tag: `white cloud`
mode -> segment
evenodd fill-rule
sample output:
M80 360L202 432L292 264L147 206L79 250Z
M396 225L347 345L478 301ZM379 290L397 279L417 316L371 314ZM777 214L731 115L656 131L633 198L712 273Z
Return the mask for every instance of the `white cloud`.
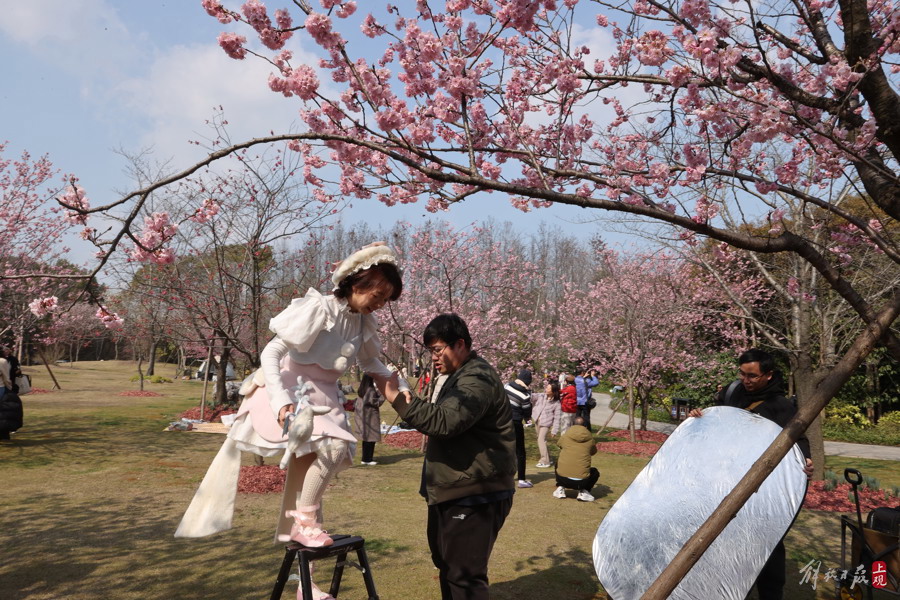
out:
M0 31L13 42L24 46L47 62L70 73L80 72L90 68L96 76L109 74L122 70L134 57L134 43L130 41L128 29L119 17L118 11L104 0L30 0L26 2L7 3L4 7L4 18L0 20Z
M216 107L222 106L229 125L228 131L234 141L266 135L272 130L278 133L286 132L297 119L299 104L295 99L288 99L268 89L267 78L273 67L262 61L250 58L240 61L231 59L215 44L176 46L159 55L146 71L120 84L115 92L130 112L143 118L144 122L141 146L154 146L158 158L174 157L188 159L196 158L200 152L198 148L187 144L187 140L212 135L204 123L213 116Z

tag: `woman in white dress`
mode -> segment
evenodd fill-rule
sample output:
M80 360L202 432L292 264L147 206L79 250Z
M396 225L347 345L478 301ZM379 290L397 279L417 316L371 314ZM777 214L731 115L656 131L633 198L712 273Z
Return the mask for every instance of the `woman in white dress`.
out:
M382 242L377 242L351 255L339 264L332 277L335 287L332 295L323 295L311 288L303 298L294 299L286 309L270 321L270 329L276 334L261 353L261 368L241 387L245 397L225 442L210 467L175 533L176 537L202 537L230 528L240 464L240 450L270 457L285 452L288 442L284 422L296 409L301 394L319 415L312 418L312 432L285 459L287 472L280 520L275 534L278 541L292 540L313 547L330 545L333 541L322 529L321 499L328 483L335 474L351 465L356 442L339 399L337 380L355 359L366 372L390 377L390 371L379 359L381 345L377 335L378 322L372 313L401 296L402 282L396 254Z

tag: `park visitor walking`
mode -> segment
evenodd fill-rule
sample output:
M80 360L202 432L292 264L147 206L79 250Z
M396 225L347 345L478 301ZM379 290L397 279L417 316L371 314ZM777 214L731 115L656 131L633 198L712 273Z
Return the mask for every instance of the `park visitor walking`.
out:
M561 415L560 404L560 390L557 381L553 380L546 384L544 394L538 394L534 404L533 415L537 425L537 442L540 454L540 459L536 466L540 468L549 468L553 466L553 461L550 456L547 443L548 434L557 435L559 432Z
M524 423L532 419L532 406L530 385L532 381L532 373L527 369L521 369L514 381L508 383L504 388L509 399L512 422L515 434L516 460L519 488L533 488L533 483L526 478L526 461Z
M358 388L358 396L355 402L354 411L354 421L361 446L361 464L367 466L375 466L374 451L376 443L381 441L381 423L380 406L384 403L384 398L377 389L372 378L369 374L364 374Z

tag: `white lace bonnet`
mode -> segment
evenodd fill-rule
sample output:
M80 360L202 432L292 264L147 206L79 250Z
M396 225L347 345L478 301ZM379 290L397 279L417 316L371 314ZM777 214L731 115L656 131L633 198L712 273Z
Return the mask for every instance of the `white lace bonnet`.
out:
M360 250L352 254L337 264L332 276L332 281L336 289L340 282L349 276L358 272L369 268L377 264L386 263L398 266L398 258L394 251L389 247L382 240L368 245Z

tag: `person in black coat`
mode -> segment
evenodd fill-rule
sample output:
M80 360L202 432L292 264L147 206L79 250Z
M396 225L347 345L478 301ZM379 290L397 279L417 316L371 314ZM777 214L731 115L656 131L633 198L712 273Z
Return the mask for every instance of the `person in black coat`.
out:
M532 373L527 369L522 369L515 380L504 387L508 397L512 414L512 422L515 433L518 480L518 488L533 488L532 482L526 479L525 466L526 460L525 451L524 422L530 421L532 417L532 407L530 386L532 382Z
M20 367L20 363L18 359L8 346L0 346L0 357L5 358L9 365L10 377L13 393L18 394L20 390L16 380L24 375L23 374Z
M764 417L783 427L792 419L797 410L793 402L785 396L785 384L781 373L776 370L773 357L765 351L752 349L741 354L738 360L739 368L739 379L726 387L716 395L716 404L744 409ZM760 573L755 583L760 600L782 600L786 578L785 567L786 551L782 540L776 546ZM804 435L796 443L805 457L807 477L812 475L813 467L808 439ZM694 408L688 415L692 417L702 417L702 411Z
M21 400L18 395L8 390L0 399L0 440L9 440L11 432L18 430L23 425L23 409Z

